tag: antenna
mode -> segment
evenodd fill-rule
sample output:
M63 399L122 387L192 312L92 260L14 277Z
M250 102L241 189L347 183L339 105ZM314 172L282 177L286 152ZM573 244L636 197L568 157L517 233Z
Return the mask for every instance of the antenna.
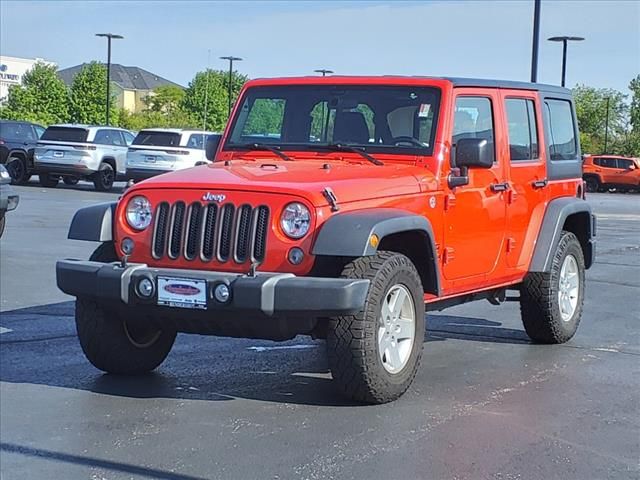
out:
M211 51L209 48L208 52L206 70L205 93L205 103L204 107L203 126L203 145L204 145L206 126L207 115L208 103L208 91L210 72L210 63Z

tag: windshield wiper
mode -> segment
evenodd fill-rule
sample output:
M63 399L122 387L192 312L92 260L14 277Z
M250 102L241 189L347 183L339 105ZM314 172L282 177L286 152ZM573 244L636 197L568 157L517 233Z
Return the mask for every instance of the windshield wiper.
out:
M339 151L357 153L370 162L378 166L384 165L384 163L367 153L364 149L353 146L337 143L333 144L321 145L314 145L313 148L323 148L332 151Z
M270 145L262 143L254 143L250 144L237 145L237 147L249 150L262 150L269 151L273 153L281 158L286 161L294 161L293 159L281 151L280 147L274 145Z

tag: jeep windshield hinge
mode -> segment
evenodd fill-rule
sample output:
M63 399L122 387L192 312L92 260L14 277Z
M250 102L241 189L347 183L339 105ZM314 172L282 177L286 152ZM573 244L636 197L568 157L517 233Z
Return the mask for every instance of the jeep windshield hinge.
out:
M336 196L332 189L329 187L325 187L322 192L324 196L331 206L331 211L335 212L339 211L340 207L338 205L338 201Z

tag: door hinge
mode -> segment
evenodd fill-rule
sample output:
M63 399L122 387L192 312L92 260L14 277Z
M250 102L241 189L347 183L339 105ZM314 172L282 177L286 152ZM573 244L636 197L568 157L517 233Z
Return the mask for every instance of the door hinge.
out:
M506 244L507 253L510 253L514 251L516 246L516 241L514 238L510 237L507 240L507 246Z
M447 194L444 198L444 210L447 211L456 205L456 196L453 194Z
M454 248L450 247L445 247L443 251L443 263L446 264L452 261L455 257L454 252L455 252Z

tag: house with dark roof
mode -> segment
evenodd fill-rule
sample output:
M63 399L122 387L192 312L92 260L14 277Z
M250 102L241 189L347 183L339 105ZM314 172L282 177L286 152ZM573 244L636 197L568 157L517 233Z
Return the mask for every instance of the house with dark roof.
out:
M183 89L184 87L153 73L139 67L129 66L125 66L118 64L111 64L110 77L113 92L115 96L117 106L132 112L139 112L145 108L144 98L152 93L154 89L160 86L173 85ZM70 86L77 74L81 71L85 64L79 65L59 70L58 75L66 85Z

